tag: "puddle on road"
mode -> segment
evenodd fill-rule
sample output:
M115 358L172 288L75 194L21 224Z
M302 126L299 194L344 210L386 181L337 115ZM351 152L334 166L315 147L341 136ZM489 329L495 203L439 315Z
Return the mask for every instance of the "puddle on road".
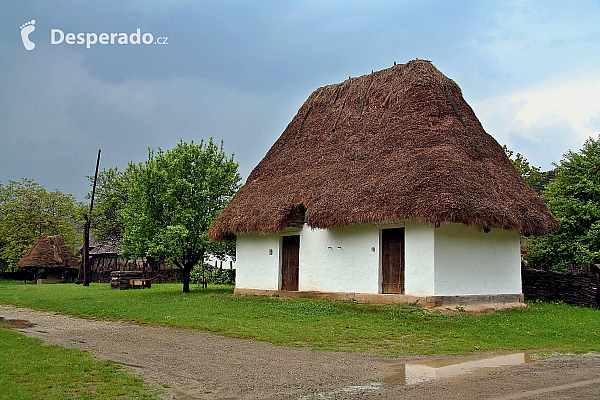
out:
M387 385L412 385L428 381L459 376L469 374L485 368L494 368L519 365L532 362L529 353L516 353L484 358L480 357L466 356L437 359L424 363L414 363L394 364L389 366L398 373L387 377L381 382L374 382L365 385L344 387L322 392L312 393L299 398L305 400L314 399L333 399L337 398L342 394L368 392L372 392L380 390Z
M410 385L432 380L459 376L472 373L478 370L486 368L494 368L519 365L532 362L529 353L515 353L487 358L473 357L458 357L433 360L429 362L417 364L405 363L407 364L397 364L390 366L398 373L385 379L384 383L393 383L397 384Z
M31 322L26 320L12 319L5 319L4 317L0 317L0 328L11 329L24 329L32 327L36 325L32 323Z

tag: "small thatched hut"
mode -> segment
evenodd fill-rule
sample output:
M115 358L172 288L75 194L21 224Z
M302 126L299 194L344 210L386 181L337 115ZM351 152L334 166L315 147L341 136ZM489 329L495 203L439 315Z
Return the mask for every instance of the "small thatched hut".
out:
M61 281L61 277L66 275L67 278L76 276L80 263L71 250L60 236L43 236L32 246L16 265L17 267L36 271L36 275L40 268L46 270L47 278L43 283L54 283Z
M331 297L384 302L419 301L434 304L471 301L522 302L520 267L520 232L541 235L555 230L559 225L544 203L513 167L499 144L486 133L455 82L445 76L428 61L416 60L318 89L309 98L210 229L211 240L237 236L237 262L236 293L299 295L303 292L329 293Z

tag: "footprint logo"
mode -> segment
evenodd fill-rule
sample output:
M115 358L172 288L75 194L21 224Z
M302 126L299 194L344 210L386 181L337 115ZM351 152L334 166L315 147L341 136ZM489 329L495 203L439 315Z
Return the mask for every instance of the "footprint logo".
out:
M31 21L24 24L20 27L21 29L21 35L23 43L24 46L26 50L33 50L35 47L35 43L29 40L29 34L35 30L35 20L31 20Z

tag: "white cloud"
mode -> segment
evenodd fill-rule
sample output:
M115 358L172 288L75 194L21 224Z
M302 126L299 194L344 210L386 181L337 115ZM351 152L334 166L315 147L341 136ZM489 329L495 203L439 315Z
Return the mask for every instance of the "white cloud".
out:
M588 76L559 80L555 78L536 85L476 102L472 104L487 132L491 134L502 144L506 144L515 151L522 152L530 161L538 160L538 164L549 165L551 161L557 162L568 149L577 151L588 137L597 137L600 132L600 126L594 123L600 113L600 76ZM526 154L527 150L534 152L537 148L537 154ZM539 153L542 148L543 154Z
M526 104L516 112L516 118L528 125L547 118L555 118L568 121L580 135L587 136L597 133L587 127L590 117L597 115L600 110L600 77L583 81L568 82L552 87L535 89L515 94L513 98L525 99Z

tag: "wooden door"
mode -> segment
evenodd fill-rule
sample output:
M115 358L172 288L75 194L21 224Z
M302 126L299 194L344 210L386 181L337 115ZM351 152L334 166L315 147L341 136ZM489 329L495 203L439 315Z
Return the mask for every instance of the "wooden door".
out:
M299 257L300 235L295 235L293 236L283 236L282 253L282 277L281 290L296 291L298 290L299 265Z
M382 230L382 293L395 293L404 294L404 239L405 233L404 228L395 228Z

